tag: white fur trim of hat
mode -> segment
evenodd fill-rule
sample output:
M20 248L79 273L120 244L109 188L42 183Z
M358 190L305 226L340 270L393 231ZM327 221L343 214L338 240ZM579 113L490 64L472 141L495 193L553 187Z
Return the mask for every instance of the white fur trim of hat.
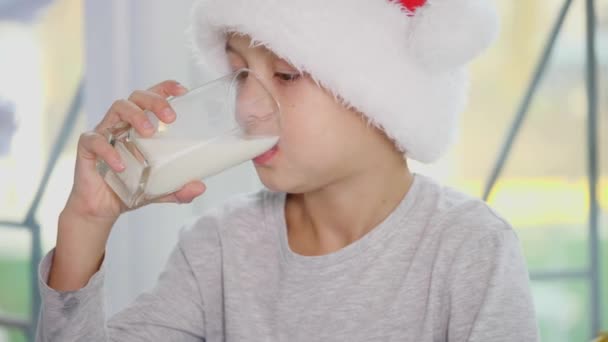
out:
M491 44L498 32L498 17L493 0L274 0L194 0L190 33L197 62L211 75L222 75L230 71L225 52L225 45L228 31L249 35L256 44L262 44L301 71L307 72L324 87L343 100L344 104L354 108L364 114L371 124L383 130L407 157L425 163L436 161L455 139L458 125L457 118L465 107L468 89L467 64Z

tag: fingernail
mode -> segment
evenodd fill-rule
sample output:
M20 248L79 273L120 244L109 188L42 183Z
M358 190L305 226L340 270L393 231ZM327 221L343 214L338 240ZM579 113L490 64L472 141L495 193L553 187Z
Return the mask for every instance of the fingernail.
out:
M144 129L149 130L155 129L154 128L154 127L150 121L146 120L143 124Z
M126 167L122 161L120 160L116 160L115 163L116 167L120 170L118 171L123 171Z
M161 115L162 115L166 118L171 118L175 116L175 115L174 111L170 108L166 108L162 110Z

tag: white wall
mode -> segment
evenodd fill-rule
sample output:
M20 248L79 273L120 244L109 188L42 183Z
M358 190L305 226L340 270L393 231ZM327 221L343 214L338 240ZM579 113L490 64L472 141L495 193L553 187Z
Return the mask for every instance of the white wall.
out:
M186 42L185 32L192 0L154 1L132 0L128 1L120 0L96 1L90 0L85 2L86 72L87 84L85 106L89 128L93 127L100 119L114 100L127 97L133 89L142 89L166 79L175 79L187 86L196 85L205 79L194 68ZM248 163L206 181L209 191L191 205L154 205L124 215L117 223L111 235L107 251L108 271L106 286L107 299L107 311L110 316L131 302L138 293L154 284L177 237L177 232L185 220L237 193L256 190L261 186L252 166Z

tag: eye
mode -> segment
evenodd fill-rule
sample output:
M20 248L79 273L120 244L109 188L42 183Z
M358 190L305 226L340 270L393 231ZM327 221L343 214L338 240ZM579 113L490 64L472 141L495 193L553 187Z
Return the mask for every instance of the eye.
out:
M280 81L287 82L293 82L297 80L301 77L301 74L297 73L283 73L277 72L276 74L275 72L275 77L277 77Z
M237 80L239 81L243 81L247 79L249 72L250 71L244 71L240 72L237 76Z

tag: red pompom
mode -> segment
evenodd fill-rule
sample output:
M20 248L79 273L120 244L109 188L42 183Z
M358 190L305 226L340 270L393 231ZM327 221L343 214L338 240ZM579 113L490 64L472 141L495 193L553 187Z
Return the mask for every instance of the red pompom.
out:
M399 0L400 3L411 12L415 12L417 8L423 6L426 2L426 0Z

